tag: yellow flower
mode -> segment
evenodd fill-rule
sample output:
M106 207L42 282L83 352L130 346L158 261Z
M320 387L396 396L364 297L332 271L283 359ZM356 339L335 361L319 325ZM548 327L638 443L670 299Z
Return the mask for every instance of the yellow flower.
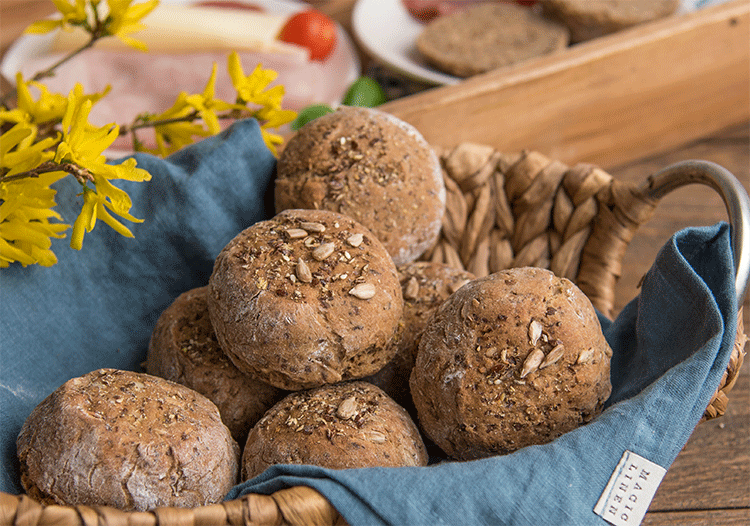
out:
M216 112L229 110L235 107L227 102L215 98L215 89L217 69L216 63L214 62L211 75L202 94L186 95L185 102L197 111L206 124L208 131L212 134L218 134L221 130L218 117Z
M26 33L38 34L47 33L55 29L60 28L67 29L71 26L80 26L86 24L88 20L87 5L86 0L75 0L73 3L65 0L52 0L58 10L62 15L62 19L36 21L25 29Z
M82 247L83 231L91 231L98 216L117 231L125 235L132 236L131 232L109 215L104 206L120 216L134 222L142 222L128 213L133 203L127 193L111 184L109 179L122 179L134 181L149 181L151 177L147 171L136 167L136 161L131 158L119 165L109 165L102 153L118 137L119 127L114 125L95 128L87 122L92 103L82 95L82 87L78 83L68 96L68 107L62 121L63 137L57 149L54 161L60 163L65 162L77 165L80 169L80 174L94 183L96 190L84 186L84 203L82 211L74 226L74 234L71 240L71 247L78 249Z
M139 22L150 13L159 4L158 0L153 0L140 4L131 5L134 0L108 0L110 10L108 18L106 19L107 27L107 34L115 36L127 45L142 51L147 51L147 46L142 42L130 37L131 34L143 30L146 26Z

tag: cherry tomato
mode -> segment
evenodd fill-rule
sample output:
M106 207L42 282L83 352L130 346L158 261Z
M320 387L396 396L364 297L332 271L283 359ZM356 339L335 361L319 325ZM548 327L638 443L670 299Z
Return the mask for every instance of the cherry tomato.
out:
M332 52L337 40L335 23L324 14L314 9L310 9L297 13L290 17L279 33L278 40L302 46L310 49L310 56L312 60L324 61Z

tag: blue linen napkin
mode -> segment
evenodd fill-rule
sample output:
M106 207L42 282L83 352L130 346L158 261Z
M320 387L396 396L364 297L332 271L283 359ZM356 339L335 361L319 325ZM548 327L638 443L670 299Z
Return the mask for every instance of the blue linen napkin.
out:
M351 525L524 524L607 524L592 511L624 452L629 450L667 469L686 442L726 369L735 336L737 312L729 229L725 222L713 226L679 231L662 249L644 282L641 292L613 322L602 318L604 332L613 350L612 373L613 392L601 417L547 445L526 448L510 455L468 462L442 462L426 468L374 468L337 471L307 466L277 466L231 491L228 500L248 492L267 493L299 484L314 487L327 497ZM52 268L14 266L0 271L0 491L19 493L15 440L23 422L35 405L66 380L104 366L139 370L153 325L161 312L179 293L207 283L215 256L242 228L273 213L269 198L276 161L264 147L255 121L240 121L222 133L164 159L137 154L138 165L153 174L151 183L121 183L134 199L133 215L146 221L133 227L135 239L124 239L103 225L86 236L82 252L71 251L64 240L53 247L60 261ZM58 202L66 221L73 222L75 207L68 204L78 190L74 181L58 188Z

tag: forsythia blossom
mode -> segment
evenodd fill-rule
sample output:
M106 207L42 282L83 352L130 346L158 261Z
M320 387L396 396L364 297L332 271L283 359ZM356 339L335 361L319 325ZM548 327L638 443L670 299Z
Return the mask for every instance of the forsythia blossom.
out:
M132 233L119 219L142 222L130 214L132 203L130 195L110 182L117 179L141 182L150 180L151 174L137 167L134 157L115 165L107 163L104 153L121 133L121 127L114 123L100 127L94 126L88 120L91 109L109 90L96 94L85 94L80 83L66 96L50 92L44 85L34 80L24 81L22 73L16 75L15 107L7 105L14 92L4 94L0 100L0 269L14 262L50 266L58 261L51 249L52 239L65 237L64 232L71 228L56 210L54 183L72 175L81 186L82 208L72 226L70 247L81 250L85 233L91 231L99 219L123 236L133 237ZM216 63L202 94L180 93L171 108L158 115L143 114L122 128L122 134L131 133L135 150L144 149L136 136L136 130L149 127L154 130L157 154L164 156L194 142L195 138L216 134L222 129L221 119L255 118L259 123L265 144L276 155L276 147L283 139L269 130L290 122L297 116L295 112L282 109L283 86L268 87L277 77L276 72L257 66L249 76L245 76L237 52L229 56L228 71L238 95L233 103L216 98ZM58 19L36 22L26 29L30 33L44 33L60 28L80 27L91 35L90 42L49 69L35 75L35 79L43 78L75 54L101 38L113 35L132 47L145 50L145 46L129 36L144 27L140 21L158 5L158 0L135 4L133 0L79 0L53 0L62 16ZM39 93L35 100L32 88Z

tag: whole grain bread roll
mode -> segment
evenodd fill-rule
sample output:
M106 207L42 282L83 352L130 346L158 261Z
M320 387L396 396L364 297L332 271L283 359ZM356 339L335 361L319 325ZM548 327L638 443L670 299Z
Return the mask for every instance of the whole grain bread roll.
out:
M411 412L413 405L409 385L409 377L415 362L421 334L433 314L446 299L468 281L475 279L473 274L462 269L456 269L442 263L419 261L397 267L404 302L403 313L396 333L388 345L395 348L394 358L375 374L363 379L382 389L399 404Z
M468 77L520 62L533 57L554 53L567 47L570 39L569 31L563 24L543 17L532 10L512 3L497 2L478 4L435 19L426 25L416 40L417 50L427 63L439 70L460 77Z
M426 434L449 456L464 460L509 453L525 446L545 443L589 421L599 414L611 390L609 374L611 350L604 337L595 310L586 296L571 282L543 269L526 267L506 270L469 282L443 303L423 333L410 384L420 423Z
M176 298L162 313L156 323L150 339L145 366L146 372L186 386L204 395L215 404L219 410L222 420L238 443L244 443L250 429L272 405L281 399L286 392L270 385L251 375L241 372L229 359L220 347L208 314L207 299L207 285L187 291Z
M639 24L663 18L675 13L681 0L540 0L542 5L547 13L567 26L571 33L571 41L575 43L596 38L608 34Z
M288 142L278 160L275 193L276 212L296 208L331 210L351 217L369 229L383 244L397 265L414 261L434 243L439 235L446 197L440 164L436 154L420 133L411 125L389 114L372 108L354 107L340 107L337 111L320 117L303 126Z
M239 464L239 447L221 421L217 407L200 394L188 388L151 375L112 369L100 369L68 381L52 393L34 409L24 424L17 440L22 484L29 496L43 503L69 505L110 506L129 511L142 511L160 507L193 507L219 502L236 482Z
M382 368L394 355L385 345L393 336L403 309L401 290L394 263L383 246L369 230L351 218L326 210L285 210L269 220L257 223L238 234L219 254L209 281L208 306L211 321L221 347L238 368L282 389L297 390L364 377Z
M414 423L406 412L380 389L364 381L352 381L294 393L289 395L270 409L251 431L246 442L242 459L242 480L255 477L274 464L308 464L337 469L383 466L425 466L428 460L425 447Z

